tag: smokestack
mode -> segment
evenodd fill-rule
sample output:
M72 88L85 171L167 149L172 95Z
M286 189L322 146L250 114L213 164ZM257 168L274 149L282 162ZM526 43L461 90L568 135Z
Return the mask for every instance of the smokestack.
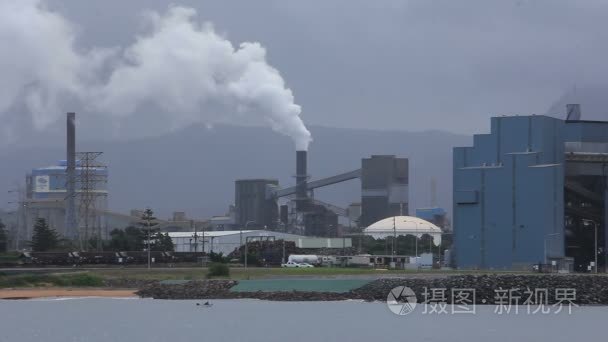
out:
M566 121L577 121L581 120L581 111L580 104L567 104L566 106L567 110L567 114Z
M66 174L66 217L65 228L66 226L65 234L68 239L75 239L78 237L78 233L75 209L75 175L76 163L75 140L75 113L67 113L67 124L66 128L67 136L67 140L66 149L67 153L66 157L67 161Z
M305 211L307 207L308 198L307 193L307 182L308 178L307 171L307 151L303 150L298 150L300 151L296 151L296 210L299 212Z

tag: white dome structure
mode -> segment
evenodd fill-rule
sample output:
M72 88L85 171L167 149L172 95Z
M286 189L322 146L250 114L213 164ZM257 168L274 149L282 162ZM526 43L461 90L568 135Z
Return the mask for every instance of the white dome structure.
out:
M441 242L441 236L442 232L440 228L432 223L416 217L406 216L397 216L386 218L376 222L364 229L363 234L371 236L375 239L383 239L389 236L403 236L412 235L419 238L426 234L430 235L433 239L433 243L438 246Z

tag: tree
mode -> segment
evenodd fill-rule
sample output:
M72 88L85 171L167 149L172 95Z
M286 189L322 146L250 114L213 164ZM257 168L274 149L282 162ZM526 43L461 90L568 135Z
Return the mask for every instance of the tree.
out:
M144 249L146 236L142 229L133 226L129 226L124 229L113 229L110 233L110 240L108 244L108 249L115 251L140 251Z
M174 251L174 245L172 240L168 233L163 233L159 232L153 237L153 241L152 250L155 251Z
M8 237L7 233L5 229L5 226L1 220L0 221L0 253L3 253L7 251L8 247Z
M160 229L154 227L158 225L158 223L151 208L146 208L143 213L139 224L143 233L145 237L145 248L150 248L150 250L155 250L155 247L157 244L158 235L160 234Z
M50 228L46 222L46 220L42 218L38 218L36 221L32 238L30 245L33 251L40 252L52 250L57 248L59 243L59 239L58 235L54 229Z
M113 229L110 233L110 239L106 248L113 251L126 251L130 250L128 247L128 242L126 236L125 231L121 229Z
M161 233L159 228L156 227L158 223L151 208L147 208L142 215L137 227L133 226L128 226L123 230L119 229L115 229L110 232L110 240L108 244L108 249L115 251L141 251L148 248L148 236L150 241L150 251L174 251L174 246L172 241L167 233Z

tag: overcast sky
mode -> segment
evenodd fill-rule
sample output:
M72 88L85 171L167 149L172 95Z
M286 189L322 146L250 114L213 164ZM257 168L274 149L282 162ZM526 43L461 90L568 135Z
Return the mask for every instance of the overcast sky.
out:
M109 0L99 1L65 0L47 0L49 8L67 18L77 29L76 45L84 50L96 47L123 47L133 43L142 29L142 12L149 10L165 13L170 4L196 8L199 20L212 22L217 30L236 45L245 41L257 41L267 48L269 63L279 70L294 94L296 103L302 106L302 117L307 124L360 128L418 130L436 129L468 134L488 131L490 116L509 114L545 114L552 104L569 91L608 84L608 21L608 1L592 0L510 0L496 1L480 0L356 1L352 0L316 1L286 0L264 1ZM585 118L607 119L606 112L586 113L582 105Z
M488 132L490 116L513 114L544 114L553 106L552 113L563 118L564 103L582 103L583 119L608 120L608 1L604 0L365 0L240 0L197 0L39 0L55 13L65 18L68 25L57 25L57 19L36 17L39 21L15 20L13 13L0 13L0 39L5 46L0 56L0 98L21 99L20 84L12 88L16 96L10 96L12 85L22 81L31 69L46 77L46 59L72 58L80 67L94 49L107 48L123 51L148 32L143 12L153 11L166 18L170 4L197 9L196 22L213 22L214 28L236 46L243 42L258 42L266 48L268 63L278 69L295 97L295 103L302 106L302 118L307 125L417 131L438 130L467 134ZM25 106L17 101L0 114L0 149L36 140L46 145L64 143L64 111L78 111L78 140L129 138L166 133L171 123L170 116L152 107L141 106L136 114L117 119L89 113L83 109L71 109L69 99L58 98L63 106L51 116L56 122L33 132ZM37 25L42 23L69 37L74 28L78 55L71 54L71 40L58 44L52 39L57 37ZM69 77L62 72L55 72L52 86L77 94ZM33 3L37 0L0 0L0 5ZM18 175L37 165L26 165L14 173ZM23 88L36 89L36 82L26 82ZM172 92L182 95L179 81L176 85ZM65 64L48 63L62 71ZM25 37L24 43L13 37ZM288 139L277 139L278 145Z
M137 18L143 9L162 11L171 3L194 7L202 20L211 22L233 42L258 41L267 47L270 63L280 70L303 110L303 117L307 123L344 127L401 128L410 130L437 129L471 133L488 126L487 117L499 114L542 114L566 91L576 86L604 83L608 75L606 59L608 48L608 2L591 0L475 1L432 0L332 1L175 1L153 0L105 1L54 0L50 4L81 28L79 43L111 46L129 43L139 28Z

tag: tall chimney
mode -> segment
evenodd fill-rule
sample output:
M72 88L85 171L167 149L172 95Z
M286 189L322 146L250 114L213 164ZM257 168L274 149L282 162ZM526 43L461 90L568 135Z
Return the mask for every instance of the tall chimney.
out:
M78 239L78 231L75 208L75 179L76 163L75 140L75 113L67 113L67 124L66 128L67 136L67 140L66 149L67 153L66 157L67 161L66 174L66 199L65 234L68 239Z
M301 150L296 152L296 211L301 212L306 210L308 201L307 188L307 182L308 178L307 171L307 151Z
M581 120L581 111L580 104L567 104L566 106L567 110L567 114L566 121L577 121Z

